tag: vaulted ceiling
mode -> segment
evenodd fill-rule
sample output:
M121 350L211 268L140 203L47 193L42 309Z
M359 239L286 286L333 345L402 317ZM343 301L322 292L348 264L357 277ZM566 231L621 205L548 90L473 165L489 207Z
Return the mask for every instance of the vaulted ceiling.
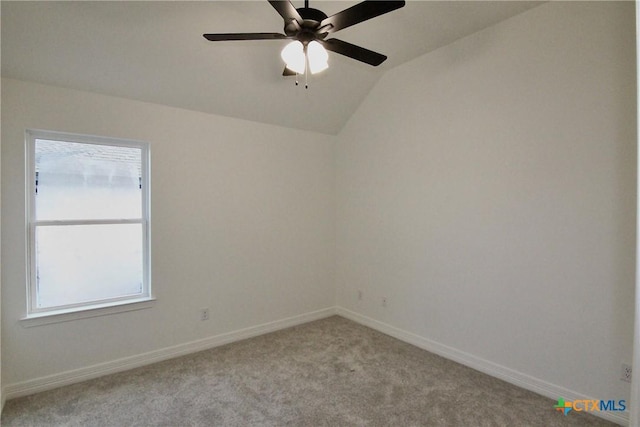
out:
M294 84L294 78L282 76L283 65L279 54L287 40L208 42L202 37L202 33L247 32L282 32L283 20L267 1L147 1L1 2L1 46L2 76L183 108L288 127L333 134L338 133L382 75L390 69L535 6L540 2L484 1L411 1L403 8L335 33L335 37L387 55L389 59L378 67L373 67L330 52L329 70L309 77L309 89ZM331 15L357 3L352 1L311 1L310 6ZM301 8L304 2L296 0L292 4Z

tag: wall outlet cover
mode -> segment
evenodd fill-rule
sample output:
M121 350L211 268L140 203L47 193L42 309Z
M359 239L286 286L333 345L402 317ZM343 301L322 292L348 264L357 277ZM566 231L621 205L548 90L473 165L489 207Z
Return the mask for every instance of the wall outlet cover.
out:
M630 383L632 380L632 366L624 363L621 366L621 380Z

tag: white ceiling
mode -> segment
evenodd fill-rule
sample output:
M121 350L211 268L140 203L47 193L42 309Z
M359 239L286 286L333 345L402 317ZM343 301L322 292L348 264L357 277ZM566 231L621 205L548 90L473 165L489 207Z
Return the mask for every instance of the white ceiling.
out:
M1 46L2 76L94 92L249 120L332 134L337 134L379 78L389 69L540 4L539 2L488 1L411 1L403 8L338 32L332 36L387 55L389 60L376 68L330 52L330 69L309 79L309 89L295 85L292 77L282 77L283 64L278 54L287 40L208 42L202 37L202 33L247 32L282 32L283 20L266 0L229 2L217 1L147 1L1 2ZM311 1L310 6L331 15L357 3L352 1ZM304 1L296 0L292 4L301 8Z

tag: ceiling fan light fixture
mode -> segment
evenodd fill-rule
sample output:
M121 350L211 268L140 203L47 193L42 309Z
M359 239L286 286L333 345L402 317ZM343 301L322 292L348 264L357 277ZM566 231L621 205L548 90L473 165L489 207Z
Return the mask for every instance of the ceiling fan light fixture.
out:
M325 48L321 44L314 40L309 43L307 47L307 57L309 65L310 72L313 74L326 70L328 67L328 54Z
M295 40L285 46L281 53L281 57L285 63L287 68L299 74L304 74L305 70L305 57L304 48L303 44L299 41Z

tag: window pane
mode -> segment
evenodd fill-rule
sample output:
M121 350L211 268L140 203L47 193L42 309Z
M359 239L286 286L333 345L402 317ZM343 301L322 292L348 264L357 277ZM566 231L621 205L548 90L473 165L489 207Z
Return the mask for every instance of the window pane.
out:
M88 225L42 226L36 228L37 285L36 308L45 308L126 296L141 294L143 281L142 236L142 224L118 224L116 225Z
M141 218L142 194L141 187L141 149L136 147L122 147L36 139L35 144L36 187L35 210L36 220L110 219Z

